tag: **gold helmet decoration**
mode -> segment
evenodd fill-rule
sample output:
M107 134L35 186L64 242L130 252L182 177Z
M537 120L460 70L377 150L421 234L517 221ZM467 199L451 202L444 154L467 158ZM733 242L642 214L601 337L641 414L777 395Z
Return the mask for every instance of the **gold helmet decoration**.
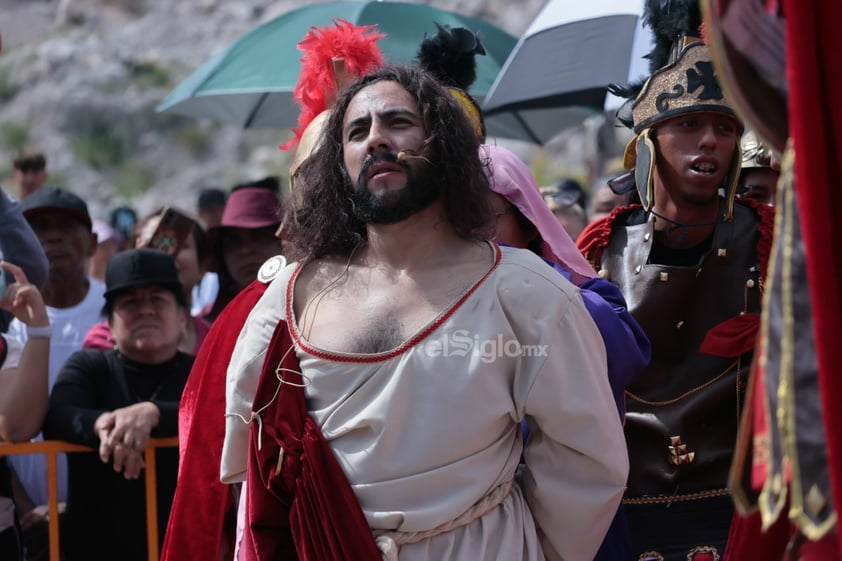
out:
M693 113L718 113L733 118L738 130L735 153L729 169L724 218L728 221L732 216L741 160L739 138L744 128L742 121L725 98L716 76L710 49L702 38L701 17L697 0L646 0L643 22L652 29L655 39L655 47L648 56L651 76L643 82L626 86L612 85L610 91L630 100L617 112L619 120L634 130L635 135L626 147L624 161L625 169L633 169L637 189L644 209L650 210L654 202L654 171L656 164L656 154L652 133L658 124L672 118Z

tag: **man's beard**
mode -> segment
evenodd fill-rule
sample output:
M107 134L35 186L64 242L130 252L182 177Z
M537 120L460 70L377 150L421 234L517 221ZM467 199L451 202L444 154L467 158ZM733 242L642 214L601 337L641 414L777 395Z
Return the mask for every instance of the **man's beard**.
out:
M397 223L427 208L438 199L440 192L439 182L435 179L431 165L424 163L417 167L413 167L402 161L398 160L394 154L388 153L375 156L366 161L361 171L351 195L355 217L366 224L384 225ZM406 184L402 189L376 194L370 192L366 175L368 170L373 164L387 162L399 165L406 175Z

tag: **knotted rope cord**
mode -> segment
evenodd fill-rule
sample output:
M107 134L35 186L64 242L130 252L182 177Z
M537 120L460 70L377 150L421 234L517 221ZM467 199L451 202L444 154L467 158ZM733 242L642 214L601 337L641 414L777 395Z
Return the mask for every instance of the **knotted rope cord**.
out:
M232 413L226 412L225 417L237 417L247 425L254 421L258 423L258 450L262 450L262 420L259 414L270 406L277 397L283 384L287 384L296 387L307 387L310 383L310 379L300 371L281 367L289 353L294 351L294 345L291 345L284 354L275 370L275 375L279 382L271 399L265 404L256 410L252 411L248 419L238 413ZM300 375L304 383L300 384L287 381L283 378L283 372L294 373Z
M377 548L381 551L383 561L398 561L398 554L400 546L416 543L453 530L466 525L483 516L501 503L510 494L514 481L510 479L500 484L473 505L461 515L434 528L429 530L414 532L386 531L375 531Z

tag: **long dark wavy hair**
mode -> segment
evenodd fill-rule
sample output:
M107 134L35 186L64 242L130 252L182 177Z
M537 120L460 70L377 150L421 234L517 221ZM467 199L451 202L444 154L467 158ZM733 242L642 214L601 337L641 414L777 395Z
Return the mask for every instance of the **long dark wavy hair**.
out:
M337 100L327 122L320 144L300 168L283 228L286 253L293 259L304 260L327 256L348 256L366 236L366 225L355 216L351 196L354 182L345 170L342 131L345 114L352 99L365 87L381 81L393 81L403 86L415 100L428 135L419 152L432 163L440 182L440 190L448 222L461 237L474 238L490 229L492 214L488 196L489 184L479 153L480 140L457 102L432 76L417 67L398 65L387 65L360 79L345 90Z

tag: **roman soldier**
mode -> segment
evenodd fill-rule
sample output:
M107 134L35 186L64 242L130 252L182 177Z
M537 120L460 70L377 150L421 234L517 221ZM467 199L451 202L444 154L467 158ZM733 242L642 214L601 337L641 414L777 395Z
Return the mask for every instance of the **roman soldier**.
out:
M612 183L616 190L636 188L641 203L616 209L607 217L590 225L577 240L580 248L601 276L618 284L632 314L651 341L652 363L626 392L625 431L631 466L624 502L628 516L635 558L641 561L718 561L724 553L734 508L727 482L757 331L773 225L773 208L735 199L741 159L739 142L745 126L724 96L713 67L711 53L700 33L701 16L696 2L648 0L644 18L653 30L657 43L649 56L651 75L644 83L614 90L631 99L619 116L636 133L626 149L624 160L628 172Z

